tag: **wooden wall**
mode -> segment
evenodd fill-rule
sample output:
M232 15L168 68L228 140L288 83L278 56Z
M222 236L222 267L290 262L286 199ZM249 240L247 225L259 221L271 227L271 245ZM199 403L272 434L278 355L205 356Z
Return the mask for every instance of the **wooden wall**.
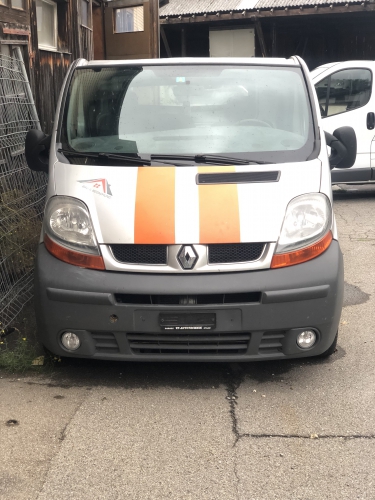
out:
M73 60L80 58L93 59L93 45L92 14L89 15L89 26L83 26L81 20L81 0L57 0L57 50L43 50L38 48L38 43L35 0L25 0L25 10L21 11L0 5L0 40L3 53L12 55L12 47L21 44L25 62L28 73L42 128L46 133L50 133L52 129L56 105L62 84L69 66ZM92 0L89 1L89 12L91 12Z
M46 133L50 133L52 129L56 106L62 84L69 66L73 60L78 58L93 59L92 14L90 18L90 27L81 26L81 0L75 0L61 1L57 2L58 28L58 42L57 51L42 50L38 48L35 0L30 0L31 36L31 50L34 61L33 71L34 75L34 93L42 129ZM88 7L91 11L92 4L91 0Z
M299 55L305 59L310 69L328 62L356 59L362 60L366 59L375 60L375 11L363 13L359 12L294 16L284 16L259 18L261 27L263 33L266 52L268 57L284 57L288 58L293 55ZM162 25L167 38L172 56L180 57L182 52L182 29L185 29L186 52L187 56L209 57L208 37L209 27L230 26L235 28L241 25L254 26L254 20L248 19L227 21L184 23L166 23L162 21ZM262 53L259 36L256 36L256 56L262 57ZM161 57L167 57L167 52L162 40L161 45Z

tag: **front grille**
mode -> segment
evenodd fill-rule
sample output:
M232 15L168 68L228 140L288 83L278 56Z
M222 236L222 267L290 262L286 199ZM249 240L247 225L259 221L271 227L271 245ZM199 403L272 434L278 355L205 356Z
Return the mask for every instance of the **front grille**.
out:
M117 303L125 304L148 305L163 305L176 306L203 305L226 304L259 303L261 299L261 292L250 292L248 293L216 294L186 295L165 295L131 294L115 294L115 299Z
M107 354L112 354L120 352L118 344L114 334L111 332L92 332L92 337L95 343L95 349L96 353Z
M159 354L174 355L178 354L205 355L240 355L246 353L250 339L250 333L240 334L215 333L211 335L203 334L152 334L136 333L127 335L131 350L135 354L146 354L155 355Z
M278 354L276 353L282 354L283 345L282 343L285 336L285 331L271 331L269 332L264 332L261 341L259 345L259 349L258 353L261 354Z
M141 265L167 265L167 245L125 244L112 244L110 247L114 257L118 261L123 263Z
M208 258L209 264L217 264L232 263L249 262L257 260L260 258L264 250L265 243L242 243L238 244L212 244L208 245Z
M117 261L125 264L142 265L167 265L168 245L124 244L111 244L110 248L114 257ZM240 243L236 244L208 244L208 264L230 264L250 262L258 260L261 256L265 247L265 243Z

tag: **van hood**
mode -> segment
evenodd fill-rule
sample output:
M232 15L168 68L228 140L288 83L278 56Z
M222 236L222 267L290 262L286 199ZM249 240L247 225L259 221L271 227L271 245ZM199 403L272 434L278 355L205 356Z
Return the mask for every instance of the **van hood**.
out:
M301 194L320 191L321 173L321 162L317 159L308 162L267 165L224 166L183 166L131 167L75 165L56 162L54 168L55 194L81 199L89 208L97 239L99 244L193 244L259 242L277 242L287 206L290 200ZM198 174L209 173L236 173L251 172L260 173L279 172L278 180L272 181L233 183L220 183L220 178L214 179L215 184L198 184Z

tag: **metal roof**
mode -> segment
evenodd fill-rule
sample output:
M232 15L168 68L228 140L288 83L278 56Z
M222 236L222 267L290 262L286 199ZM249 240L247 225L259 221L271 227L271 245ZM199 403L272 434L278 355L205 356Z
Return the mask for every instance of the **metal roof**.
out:
M361 0L169 0L169 3L160 7L160 17L199 14L249 10L293 7L338 4L348 3L352 4L361 2Z
M255 4L257 3L257 0L169 0L169 3L161 7L160 8L160 16L188 15L189 14L200 14L214 12L220 12L253 9Z

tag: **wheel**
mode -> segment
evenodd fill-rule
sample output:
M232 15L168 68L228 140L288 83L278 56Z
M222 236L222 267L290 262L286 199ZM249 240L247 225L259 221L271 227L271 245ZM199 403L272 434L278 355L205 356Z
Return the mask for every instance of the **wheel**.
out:
M245 120L241 120L235 124L237 125L256 124L261 125L259 126L271 128L273 126L269 123L261 120L255 119L243 119Z
M332 344L331 345L328 349L319 356L317 357L323 358L327 358L333 354L336 350L337 343L338 337L338 332L337 332Z

